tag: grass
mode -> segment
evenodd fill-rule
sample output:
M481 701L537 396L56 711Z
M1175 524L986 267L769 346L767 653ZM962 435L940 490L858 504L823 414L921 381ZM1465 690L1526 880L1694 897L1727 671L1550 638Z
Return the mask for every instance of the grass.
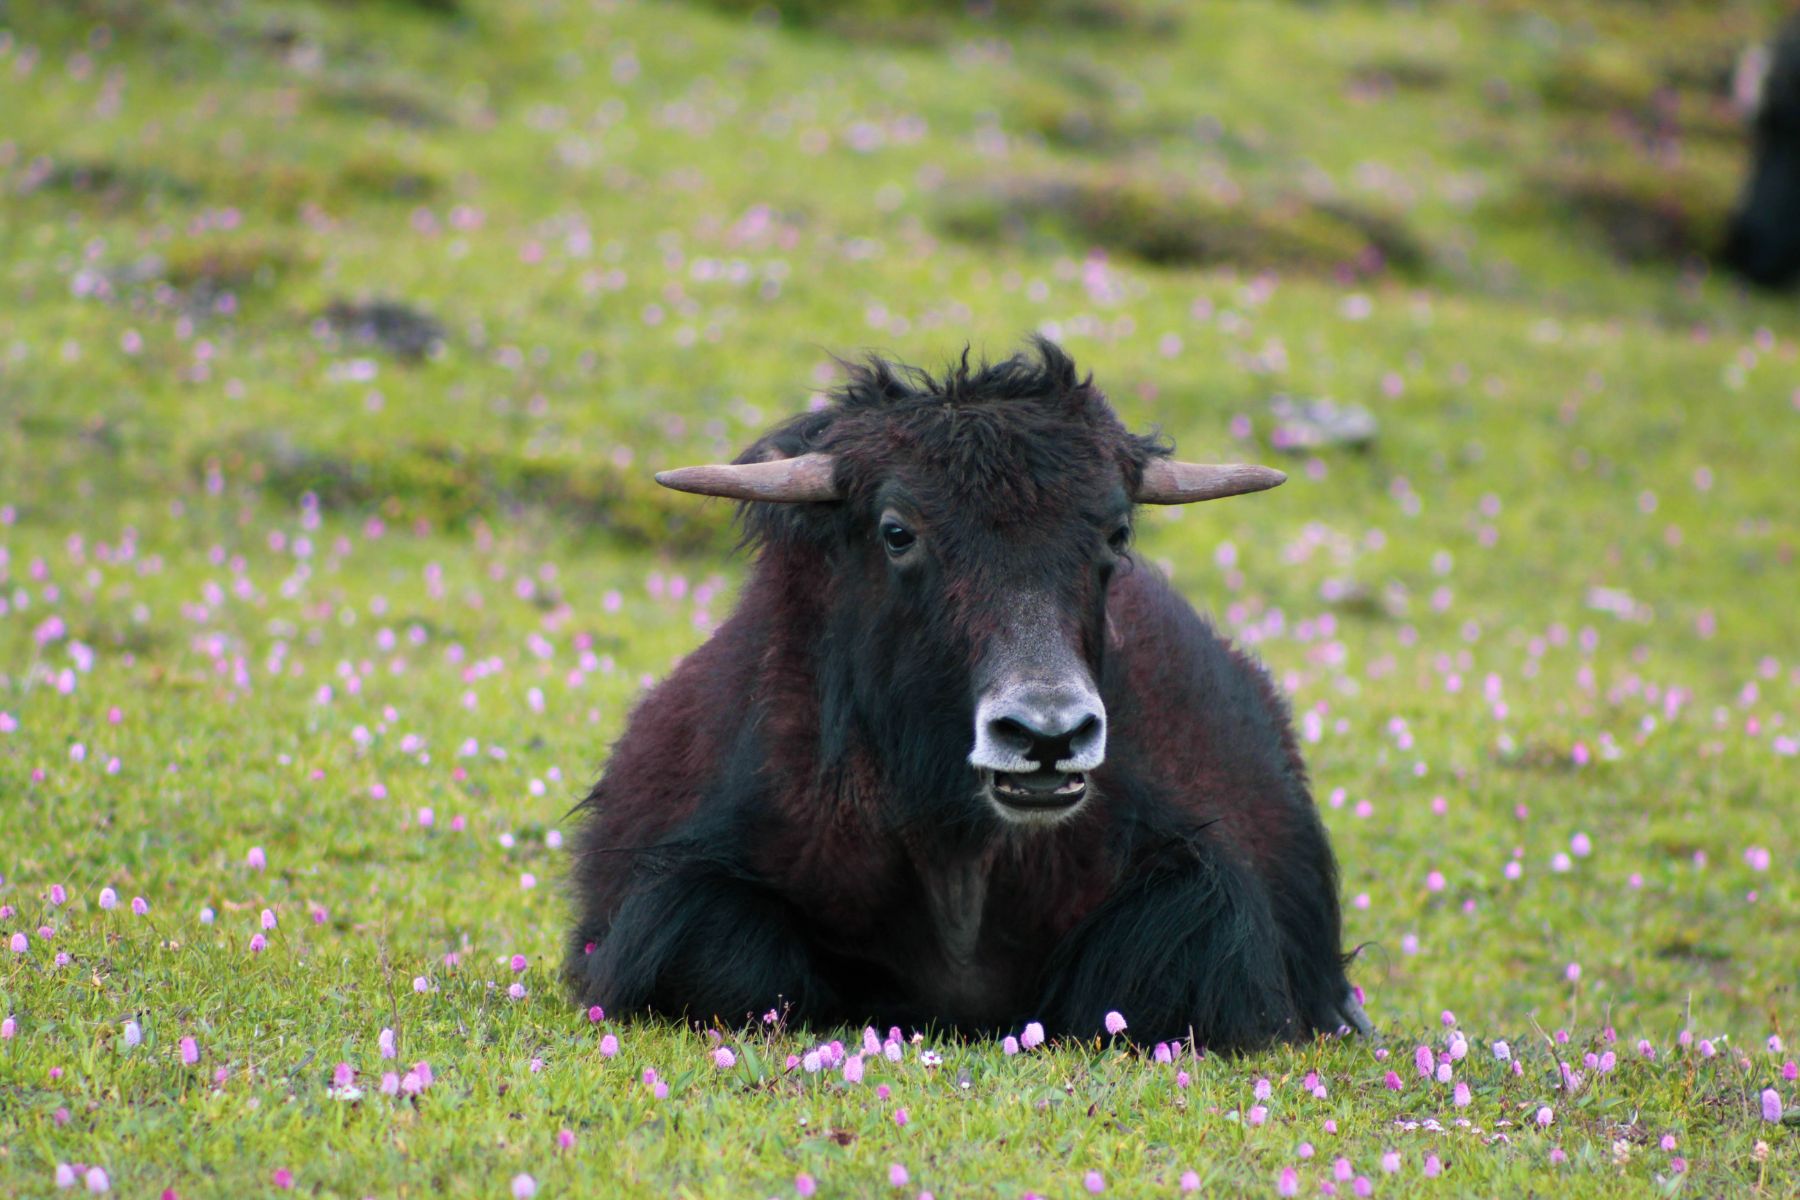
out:
M1793 463L1800 459L1800 314L1714 275L1704 258L1745 155L1721 88L1738 45L1771 25L1778 3L1447 4L993 5L883 3L851 23L822 8L555 1L368 4L85 0L0 15L0 421L0 1191L51 1195L60 1166L101 1169L120 1195L508 1195L522 1173L545 1195L778 1195L995 1194L1173 1194L1189 1170L1207 1195L1371 1186L1375 1195L1792 1195L1800 1185L1800 1134L1764 1117L1764 1090L1792 1110L1800 942L1794 797L1800 720ZM1382 427L1372 448L1291 459L1286 489L1223 506L1146 514L1143 551L1268 662L1291 696L1342 867L1348 934L1382 1039L1164 1064L1116 1045L1055 1045L1019 1054L927 1036L856 1083L785 1062L850 1031L728 1033L729 1069L704 1033L578 1014L557 988L562 824L638 692L722 618L741 572L722 510L651 488L654 468L726 455L832 378L830 354L872 345L930 364L971 342L1002 354L1033 328L1058 335L1136 426L1161 425L1192 455L1268 459L1274 397L1331 397L1371 408ZM1103 204L958 227L959 206L1049 181L1104 180ZM1174 182L1235 239L1229 255L1144 253L1144 221L1181 241L1158 181ZM324 313L379 302L423 312L442 341L420 355L347 334ZM1416 258L1338 271L1342 247L1375 235L1341 214L1373 214ZM1470 1047L1446 1083L1417 1074L1415 1050L1447 1051L1453 1027ZM1321 260L1282 221L1329 219ZM342 1061L361 1097L332 1091Z

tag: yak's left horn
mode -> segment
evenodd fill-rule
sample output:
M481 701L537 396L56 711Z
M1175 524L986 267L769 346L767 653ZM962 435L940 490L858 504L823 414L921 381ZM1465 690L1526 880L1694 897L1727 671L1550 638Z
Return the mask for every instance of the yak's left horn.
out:
M755 463L694 466L658 472L654 477L660 485L683 492L749 501L782 502L832 501L840 497L833 480L833 456L821 453L809 453L795 457Z
M1286 481L1286 473L1267 467L1245 464L1198 464L1155 458L1146 465L1135 499L1142 503L1171 505L1198 502L1265 490L1278 486Z

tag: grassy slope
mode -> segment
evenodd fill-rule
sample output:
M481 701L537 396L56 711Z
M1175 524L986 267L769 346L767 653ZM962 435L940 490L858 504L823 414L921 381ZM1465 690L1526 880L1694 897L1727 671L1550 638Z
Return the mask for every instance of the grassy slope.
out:
M1511 5L1218 4L1187 14L1174 34L951 25L944 41L894 48L663 5L483 2L448 20L403 6L18 6L4 17L0 355L0 931L29 943L0 963L0 1192L47 1194L56 1163L102 1164L122 1194L247 1195L285 1169L317 1195L502 1194L520 1171L555 1193L771 1195L809 1171L826 1195L885 1193L890 1162L936 1194L1075 1194L1093 1169L1119 1194L1167 1193L1191 1169L1213 1190L1269 1192L1290 1165L1310 1193L1341 1154L1383 1194L1642 1194L1647 1187L1791 1195L1800 1171L1796 1136L1760 1120L1760 1090L1800 1103L1766 1037L1798 1034L1794 738L1800 738L1791 464L1800 459L1796 310L1665 264L1624 269L1546 187L1573 144L1601 181L1645 170L1612 116L1556 100L1567 77L1636 95L1599 51L1717 57L1761 25L1767 6L1600 5L1553 27ZM1146 519L1145 552L1264 656L1315 722L1309 756L1340 854L1358 970L1393 1055L1328 1044L1178 1070L1087 1045L1008 1058L989 1046L941 1046L943 1065L874 1065L861 1086L779 1069L811 1042L775 1036L718 1073L700 1036L643 1026L594 1028L564 1005L551 975L562 917L548 833L594 771L634 692L721 617L736 573L718 515L650 494L648 469L725 452L828 378L827 352L872 345L931 362L968 340L997 353L1034 327L1055 329L1135 423L1159 422L1195 453L1264 457L1272 392L1367 402L1384 423L1373 452L1304 462L1280 494ZM1422 275L1361 280L1089 264L1045 235L989 246L945 237L937 195L965 180L1076 168L1195 175L1283 193L1318 185L1400 216L1433 253ZM394 296L433 311L450 331L442 357L415 365L318 336L312 318L336 297ZM1443 1009L1468 1033L1470 1106L1413 1072L1414 1045L1444 1045ZM1742 148L1695 132L1678 161L1726 197ZM382 1070L426 1059L437 1079L415 1102L375 1094ZM1072 103L1107 114L1104 144L1067 147L1054 131ZM1442 62L1443 81L1393 90L1352 80ZM360 1104L326 1094L337 1061L362 1071ZM1612 1027L1620 1065L1602 1076L1581 1063ZM1267 1125L1245 1124L1256 1078L1273 1081ZM265 952L248 949L265 906L280 918ZM1519 1077L1489 1059L1497 1037L1524 1060ZM1676 1045L1681 1030L1718 1042L1711 1060ZM398 1031L399 1063L378 1057L380 1028ZM85 187L40 175L86 163Z

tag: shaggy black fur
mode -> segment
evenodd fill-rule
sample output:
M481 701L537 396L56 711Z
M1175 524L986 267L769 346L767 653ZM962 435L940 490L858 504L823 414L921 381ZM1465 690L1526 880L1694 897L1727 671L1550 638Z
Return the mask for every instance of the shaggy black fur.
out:
M566 968L582 1003L737 1024L776 1007L817 1026L870 1020L989 1033L1041 1018L1055 1032L1090 1034L1116 1008L1143 1040L1183 1038L1230 1050L1360 1022L1345 980L1334 864L1281 699L1262 670L1226 643L1152 570L1133 561L1118 539L1144 465L1167 447L1124 430L1103 397L1056 346L1039 341L1034 354L972 367L966 357L940 379L874 359L855 368L828 408L790 420L747 450L742 462L818 450L835 454L841 502L747 506L743 520L757 560L732 619L640 703L586 807L570 877L576 916ZM984 796L969 758L979 673L1019 593L1053 598L1053 628L1089 667L1108 712L1109 746L1083 809L1053 828L1010 825ZM885 554L876 526L888 510L905 513L926 550L900 569Z
M1791 287L1800 282L1800 12L1786 23L1771 48L1772 58L1754 128L1753 167L1732 221L1722 257L1728 266L1752 282L1767 287Z

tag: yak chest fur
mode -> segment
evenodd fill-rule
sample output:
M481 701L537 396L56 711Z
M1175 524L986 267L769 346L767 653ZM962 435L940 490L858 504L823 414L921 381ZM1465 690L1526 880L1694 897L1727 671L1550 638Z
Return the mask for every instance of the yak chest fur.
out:
M1005 929L1004 882L994 878L994 856L988 852L938 860L914 861L922 896L924 928L918 931L918 952L907 980L915 1002L932 1011L962 1014L965 1021L977 1025L1006 1020L1034 983L1034 968L1019 959L1011 935L1019 931Z

